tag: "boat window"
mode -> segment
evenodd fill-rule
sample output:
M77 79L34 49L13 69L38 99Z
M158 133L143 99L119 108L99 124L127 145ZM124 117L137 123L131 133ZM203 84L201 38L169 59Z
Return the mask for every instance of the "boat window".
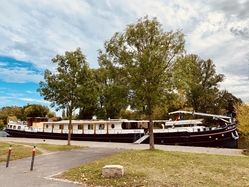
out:
M78 129L82 129L82 124L78 124Z
M14 126L13 129L16 129L16 126Z
M10 125L9 128L12 128L12 125Z
M113 125L112 123L111 128L114 129L115 127L114 123Z
M122 122L122 129L126 129L130 128L130 123L126 122Z
M99 129L102 130L105 128L105 124L99 124Z
M88 128L89 130L93 129L93 124L88 124Z
M131 128L133 129L137 129L138 127L138 126L137 122L131 122Z
M46 125L46 129L47 128L50 126Z
M60 124L59 127L59 129L64 129L64 125L62 124Z
M21 128L21 126L18 126L18 130L22 129Z

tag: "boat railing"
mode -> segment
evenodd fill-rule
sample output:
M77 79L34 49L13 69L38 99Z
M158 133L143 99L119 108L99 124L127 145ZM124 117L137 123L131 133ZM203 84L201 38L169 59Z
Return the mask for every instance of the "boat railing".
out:
M212 117L214 119L219 119L225 122L232 122L232 117L228 116L221 115L211 114L204 113L192 111L193 112L180 110L178 111L170 112L169 115L176 114L189 114L203 116Z
M153 129L153 132L156 133L163 133L168 132L166 133L175 132L191 132L188 128L180 127L175 127L177 128L173 128L159 129Z
M170 127L163 129L155 129L152 131L156 133L171 132L196 132L209 131L215 129L215 128L208 127L202 126L185 127L179 127L175 126L177 127Z

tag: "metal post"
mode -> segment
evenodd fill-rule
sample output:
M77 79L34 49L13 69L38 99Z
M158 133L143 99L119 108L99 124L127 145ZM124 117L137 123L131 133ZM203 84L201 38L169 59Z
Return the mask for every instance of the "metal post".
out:
M33 169L34 162L35 154L36 146L34 146L32 153L31 167L30 170L31 172Z
M12 145L10 145L8 152L7 162L6 163L6 167L8 167L11 153L12 149Z

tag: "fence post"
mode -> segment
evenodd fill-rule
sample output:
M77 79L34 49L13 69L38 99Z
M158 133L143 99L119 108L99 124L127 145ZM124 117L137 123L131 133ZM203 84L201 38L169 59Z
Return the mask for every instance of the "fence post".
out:
M9 146L8 154L7 158L6 167L8 167L11 153L12 149L12 145Z
M35 154L36 146L34 146L32 153L31 167L30 170L31 172L33 169L34 162Z

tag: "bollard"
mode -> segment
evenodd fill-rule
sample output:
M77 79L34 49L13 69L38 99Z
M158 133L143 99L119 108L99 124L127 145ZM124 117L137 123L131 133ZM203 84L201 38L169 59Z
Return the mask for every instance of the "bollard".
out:
M30 170L31 172L33 170L34 160L35 156L35 152L36 146L34 146L32 153L31 167Z
M12 145L10 145L8 152L7 162L6 163L6 167L8 167L11 153L12 149Z

